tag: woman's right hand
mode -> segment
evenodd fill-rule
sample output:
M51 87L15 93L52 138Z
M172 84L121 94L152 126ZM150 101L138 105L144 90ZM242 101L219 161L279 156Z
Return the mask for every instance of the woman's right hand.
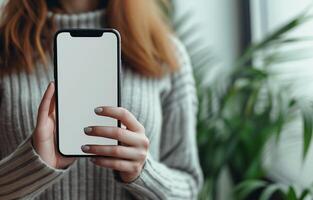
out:
M55 99L54 95L55 87L52 81L48 86L48 87L42 99L38 110L37 123L33 135L32 139L33 145L36 151L40 156L43 161L44 161L50 166L57 169L63 169L67 167L76 160L73 158L63 157L58 151L56 146L55 131Z

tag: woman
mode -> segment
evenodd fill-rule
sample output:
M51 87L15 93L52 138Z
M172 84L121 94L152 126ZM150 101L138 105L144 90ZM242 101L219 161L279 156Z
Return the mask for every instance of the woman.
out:
M177 39L171 37L169 30L163 21L155 1L139 0L126 1L122 0L102 1L79 0L50 1L42 0L9 0L2 11L0 31L0 64L1 74L0 129L0 199L129 199L133 198L144 199L195 199L202 182L201 172L198 161L195 134L196 95L190 63L184 48ZM56 30L63 28L100 28L109 27L119 30L122 38L123 71L122 86L122 107L106 107L102 105L95 109L95 114L120 120L126 128L100 127L89 127L85 129L86 134L117 139L124 144L119 146L82 146L83 151L111 158L98 157L94 159L80 158L64 158L56 150L54 136L54 84L51 82L44 93L45 87L53 78L53 64L51 60L52 38Z

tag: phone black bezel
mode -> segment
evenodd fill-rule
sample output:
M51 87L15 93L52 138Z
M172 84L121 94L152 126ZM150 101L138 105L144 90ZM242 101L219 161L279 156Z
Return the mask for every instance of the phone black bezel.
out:
M100 37L106 32L110 32L114 34L116 36L117 40L117 55L118 53L117 60L118 68L117 66L118 73L117 73L118 94L118 101L117 103L119 108L121 105L121 75L122 71L121 66L121 38L119 33L117 30L113 29L104 28L100 29L82 29L76 28L78 29L62 29L57 31L54 36L54 47L53 51L54 55L53 57L54 63L54 73L55 91L55 95L56 123L56 134L57 150L60 154L61 155L65 157L102 157L98 155L86 155L82 154L76 155L70 155L64 154L60 151L59 134L59 119L58 114L59 116L58 105L58 76L57 55L57 38L60 33L62 33L66 32L70 33L72 37ZM117 127L121 127L121 123L118 119L117 123ZM118 142L118 146L120 144L119 140Z

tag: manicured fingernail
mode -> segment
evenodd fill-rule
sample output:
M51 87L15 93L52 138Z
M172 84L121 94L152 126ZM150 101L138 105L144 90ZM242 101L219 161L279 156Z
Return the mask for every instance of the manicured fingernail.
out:
M95 113L99 114L102 113L103 109L102 107L98 107L94 109Z
M92 128L90 127L86 127L85 126L84 131L86 134L90 134L92 132Z
M84 146L81 146L82 151L86 152L87 151L91 148L87 145L82 145Z

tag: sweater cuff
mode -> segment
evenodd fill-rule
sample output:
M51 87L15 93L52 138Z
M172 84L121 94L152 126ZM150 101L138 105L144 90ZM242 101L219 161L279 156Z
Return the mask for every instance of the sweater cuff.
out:
M42 160L33 147L32 143L31 134L24 142L20 144L14 152L0 162L0 199L8 199L32 196L45 189L52 183L58 179L62 174L69 170L70 166L66 169L56 169L51 167Z

